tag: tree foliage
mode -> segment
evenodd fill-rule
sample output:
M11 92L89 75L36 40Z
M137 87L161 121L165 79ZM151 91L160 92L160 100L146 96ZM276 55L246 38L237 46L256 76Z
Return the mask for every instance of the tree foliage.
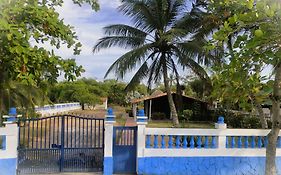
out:
M76 34L71 26L64 23L63 19L60 19L55 7L62 6L64 0L44 0L40 1L36 0L0 0L0 97L0 110L3 111L3 103L2 99L4 94L3 89L12 81L23 82L23 83L37 86L42 82L46 80L51 83L54 83L61 73L64 73L64 77L68 80L74 80L76 76L79 76L83 70L81 66L76 65L75 60L70 58L63 58L58 55L57 56L53 50L47 50L42 44L47 43L58 49L63 45L73 49L74 54L80 54L81 43L79 42ZM94 10L98 10L98 5L96 0L73 0L73 2L79 5L86 3L90 4Z
M269 140L269 144L266 152L267 156L266 165L266 174L276 174L275 158L276 148L276 143L280 128L280 103L281 63L281 44L281 2L277 0L248 0L250 1L236 0L231 1L225 0L221 0L217 1L209 1L209 10L218 16L220 23L220 29L213 34L214 44L209 47L218 47L222 48L225 47L224 43L228 43L228 46L231 46L230 52L223 55L228 59L229 64L221 66L219 72L221 73L217 79L223 82L225 80L225 90L219 89L224 95L231 92L239 91L242 98L234 98L238 100L244 99L245 100L251 98L253 94L257 100L258 94L263 98L271 99L273 112L272 121L272 129L268 136ZM264 81L265 77L261 76L261 71L264 65L269 65L273 67L271 74L275 76L273 83L269 83L268 87L261 86L261 81Z

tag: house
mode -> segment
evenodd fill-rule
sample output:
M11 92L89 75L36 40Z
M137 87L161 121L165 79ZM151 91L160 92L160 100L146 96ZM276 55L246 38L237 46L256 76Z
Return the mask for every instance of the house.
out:
M170 110L167 95L167 93L159 92L158 90L158 92L152 94L152 95L148 96L138 99L134 99L131 101L133 108L133 115L135 118L138 105L142 103L144 107L145 113L146 117L147 115L149 120L155 112L156 113L164 113L167 119L171 118L170 117ZM184 110L188 109L193 111L193 118L195 118L195 120L204 120L204 118L208 115L207 111L208 107L208 103L198 99L184 95L182 95L182 101L181 106L182 104L182 109ZM179 99L179 95L174 92L172 94L177 110L179 107L179 103L176 102L176 99Z

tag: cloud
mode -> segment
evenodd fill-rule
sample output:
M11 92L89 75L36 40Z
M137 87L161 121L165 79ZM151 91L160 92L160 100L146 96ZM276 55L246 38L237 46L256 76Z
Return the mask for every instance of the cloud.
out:
M114 48L103 50L99 52L94 54L92 51L94 45L98 40L99 38L103 37L103 33L102 28L108 25L112 24L125 23L129 23L129 20L120 13L118 12L117 7L122 3L118 0L98 0L101 8L98 12L93 11L89 5L83 5L80 7L77 5L73 4L71 0L66 0L62 7L56 8L60 15L60 18L64 19L64 22L73 26L79 40L82 44L82 51L80 55L76 56L73 55L73 50L65 47L61 47L56 53L64 58L75 58L77 63L78 64L83 66L86 71L82 76L90 78L95 78L99 80L102 80L107 70L112 63L123 54L128 50L118 48ZM51 46L47 44L45 47L51 49Z

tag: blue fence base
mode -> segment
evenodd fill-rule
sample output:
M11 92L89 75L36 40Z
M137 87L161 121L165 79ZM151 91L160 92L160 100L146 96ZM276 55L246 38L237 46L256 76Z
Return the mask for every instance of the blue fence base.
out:
M0 175L16 175L17 159L15 158L12 158L8 159L0 159Z
M113 157L104 157L104 165L103 174L106 175L112 175L113 173Z
M155 175L169 175L169 174L173 175L177 174L178 175L230 175L245 174L264 175L265 169L265 157L147 157L143 158L138 158L138 174ZM278 157L276 161L277 165L278 173L279 175L281 172L281 157Z

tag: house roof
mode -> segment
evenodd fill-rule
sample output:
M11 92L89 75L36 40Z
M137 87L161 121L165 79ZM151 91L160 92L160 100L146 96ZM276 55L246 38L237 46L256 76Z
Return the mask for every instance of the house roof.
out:
M152 95L141 98L136 99L132 99L131 102L133 104L141 102L147 100L158 98L164 96L168 95L166 94L168 93L158 93L160 94L156 93L158 94L152 94ZM205 102L205 101L197 99L196 98L184 95L181 95L184 97L196 100L198 101ZM174 92L172 92L172 94L177 94Z

